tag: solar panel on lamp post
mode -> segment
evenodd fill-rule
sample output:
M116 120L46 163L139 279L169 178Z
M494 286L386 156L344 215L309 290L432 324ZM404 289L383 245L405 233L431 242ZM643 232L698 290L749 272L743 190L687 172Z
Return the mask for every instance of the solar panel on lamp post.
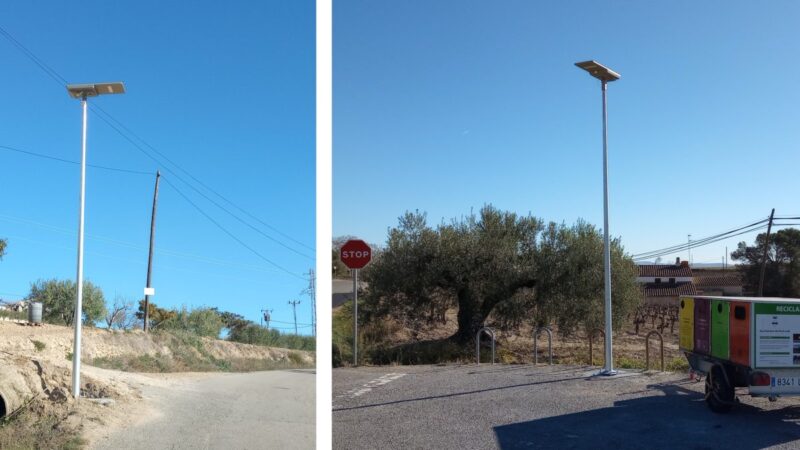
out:
M82 321L83 269L85 190L86 162L87 112L87 98L101 95L114 94L121 94L125 92L124 83L118 82L110 83L74 84L66 85L69 95L73 98L81 98L82 110L82 148L81 163L78 243L76 300L74 321L75 325L74 334L73 365L72 393L77 400L80 396L81 329Z
M617 374L613 367L612 338L611 278L610 243L609 237L608 174L607 127L607 112L606 91L607 83L618 80L621 75L595 61L591 60L575 63L578 67L585 70L591 75L601 81L602 99L603 134L603 184L604 206L604 286L605 308L605 365L599 374L610 376Z

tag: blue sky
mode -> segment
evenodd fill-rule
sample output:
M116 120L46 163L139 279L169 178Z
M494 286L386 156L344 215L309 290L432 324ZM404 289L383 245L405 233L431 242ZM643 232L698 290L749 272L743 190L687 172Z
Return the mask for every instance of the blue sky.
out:
M569 224L580 218L602 225L602 184L601 107L599 82L572 64L593 58L621 73L622 79L609 85L610 233L621 238L628 252L640 253L708 236L766 218L774 206L777 216L798 216L800 118L796 26L800 3L787 1L566 2L391 1L353 0L334 4L334 235L354 235L383 244L388 229L406 209L426 211L432 224L458 217L489 203L501 208ZM717 262L741 240L753 241L752 233L691 250L693 262ZM686 251L664 257L665 261L689 256Z
M183 169L274 229L266 228L217 198L218 202L284 246L265 237L222 211L178 179L192 180L175 167L154 162L89 110L88 163L150 173L143 175L88 168L87 186L85 276L112 298L117 294L140 299L145 282L151 204L156 170L226 229L281 270L242 246L198 212L170 185L162 181L159 197L153 282L157 294L152 300L162 306L214 306L241 314L258 323L261 308L272 308L276 326L291 328L292 314L288 301L299 298L298 323L311 323L310 298L299 293L308 286L302 275L314 267L315 56L314 1L225 2L194 2L190 8L173 2L48 2L0 4L0 25L68 82L125 81L128 93L90 100ZM0 263L0 298L12 300L25 295L36 278L75 278L79 166L34 157L0 148L3 181L0 208L0 236L8 239L7 255ZM6 87L0 115L0 145L75 161L80 159L81 104L6 39L0 35L1 84Z

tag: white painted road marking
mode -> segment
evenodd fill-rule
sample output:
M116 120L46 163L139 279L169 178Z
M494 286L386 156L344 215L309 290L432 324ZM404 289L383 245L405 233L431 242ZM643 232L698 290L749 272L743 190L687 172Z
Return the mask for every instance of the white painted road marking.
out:
M353 399L369 392L375 388L387 384L400 378L406 375L406 373L390 373L365 383L363 386L352 389L343 394L337 395L337 398L346 397Z

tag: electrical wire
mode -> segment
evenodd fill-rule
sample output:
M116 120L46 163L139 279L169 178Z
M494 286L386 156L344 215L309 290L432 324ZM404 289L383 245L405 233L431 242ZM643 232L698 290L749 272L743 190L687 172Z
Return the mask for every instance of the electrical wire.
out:
M225 197L216 191L186 170L174 162L161 152L112 116L98 105L91 105L92 107L106 115L112 121L129 134L134 137L168 162L184 173L194 181L227 203L254 220L291 241L312 251L315 251L315 248L307 245L293 238L248 212Z
M166 178L162 176L162 179L174 190L200 213L230 237L254 254L271 265L292 276L303 280L308 281L306 278L289 270L266 257L248 245L229 231L204 211Z
M153 251L159 255L183 258L196 261L222 266L242 268L262 272L274 273L277 272L275 268L258 265L239 263L231 261L204 256L162 248L157 248ZM0 220L9 222L35 226L52 232L72 236L76 235L75 230L55 226L31 220L13 216L6 215L0 213ZM148 247L108 237L87 233L86 238L90 240L110 244L129 249L147 251Z
M270 322L272 322L284 324L294 324L294 322L281 321L272 319L270 319ZM299 323L298 321L298 325L306 326L310 326L313 324Z
M735 234L725 235L713 240L707 241L699 245L692 245L691 248L696 248L711 244L720 241L733 237L749 233L767 228L766 224L756 228L754 228L745 230ZM636 261L673 254L689 248L688 246L681 250L665 251L667 252L653 254L649 254L646 256L635 256L632 258Z
M303 257L313 261L313 257L299 251L279 241L241 218L211 198L196 187L184 179L176 172L165 165L128 136L110 120L101 115L97 115L102 120L138 150L152 160L163 167L166 171L198 194L235 219L268 239L297 254ZM110 119L116 120L109 115Z
M10 146L0 145L0 149L17 152L28 155L51 160L78 165L80 164L80 162L61 158L11 147ZM147 175L155 175L151 172L148 172L128 169L111 167L92 164L87 164L87 166L100 169L134 174Z
M171 164L186 174L196 182L231 205L244 213L252 219L271 229L286 238L315 252L313 247L308 246L294 239L267 223L251 214L214 190L160 152L99 106L92 103L89 107L96 112L102 112L98 116L145 155L160 165L182 182L224 211L241 222L252 228L260 234L286 248L310 260L314 260L314 258L290 247L254 227L215 202L195 187L183 179L175 172L147 152L131 138L121 131L120 127L142 142ZM60 85L68 84L67 80L51 67L39 58L30 50L17 40L6 30L0 25L0 33L49 76ZM119 125L114 125L112 121Z
M700 245L694 245L695 240L691 242L693 242L692 248L700 247L706 245L737 236L748 233L765 229L768 226L763 225L756 228L751 229L740 232L735 234L723 236L723 237L706 242ZM634 257L634 260L637 261L644 259L649 259L655 257L663 256L680 252L678 251L673 251L669 252L663 253L641 257ZM800 226L800 223L773 223L773 228L791 226Z
M768 219L764 219L738 228L704 238L660 249L633 255L634 259L648 258L658 254L665 254L674 253L691 248L700 246L723 239L737 235L736 233L745 230L743 234L754 230L762 224L768 221Z

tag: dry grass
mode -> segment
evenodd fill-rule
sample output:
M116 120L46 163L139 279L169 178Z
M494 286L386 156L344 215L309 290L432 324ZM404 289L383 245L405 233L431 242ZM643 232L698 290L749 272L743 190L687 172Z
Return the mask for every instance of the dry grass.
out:
M208 351L201 338L189 333L165 333L159 336L163 344L169 349L169 354L155 353L157 354L125 355L92 358L87 363L94 366L109 369L132 372L166 373L171 372L196 372L219 371L244 372L270 370L312 368L315 362L306 360L298 351L287 351L286 358L276 359L237 357L229 357L219 358L214 356Z
M79 425L77 425L77 415L74 410L66 405L62 408L55 408L46 406L47 400L36 400L20 413L9 419L0 421L0 449L19 450L38 449L62 449L71 450L84 448L86 441L80 437Z
M0 318L8 318L14 320L27 320L28 316L26 311L13 311L2 309L4 310L0 310Z
M447 323L426 324L413 329L393 321L385 321L379 325L371 324L364 327L361 343L366 363L381 364L410 364L460 362L475 362L475 345L458 346L447 339L456 332L455 309L446 314ZM645 369L645 335L656 329L648 321L644 326L640 325L637 335L633 323L627 323L613 337L615 366L620 368ZM519 330L507 331L496 329L497 341L496 345L497 361L510 364L528 364L533 362L533 327L523 325ZM589 364L589 340L586 331L565 335L553 328L553 364ZM678 331L676 325L673 333L668 328L663 331L665 369L669 371L688 371L688 362L678 348ZM660 351L658 337L652 336L650 340L650 369L660 369ZM596 333L593 342L593 365L603 365L603 337ZM539 364L546 363L548 359L547 333L542 332L538 338ZM490 358L488 337L484 337L481 354L482 361L488 362ZM377 328L379 332L370 333L370 327ZM350 360L344 359L342 363L347 364Z

